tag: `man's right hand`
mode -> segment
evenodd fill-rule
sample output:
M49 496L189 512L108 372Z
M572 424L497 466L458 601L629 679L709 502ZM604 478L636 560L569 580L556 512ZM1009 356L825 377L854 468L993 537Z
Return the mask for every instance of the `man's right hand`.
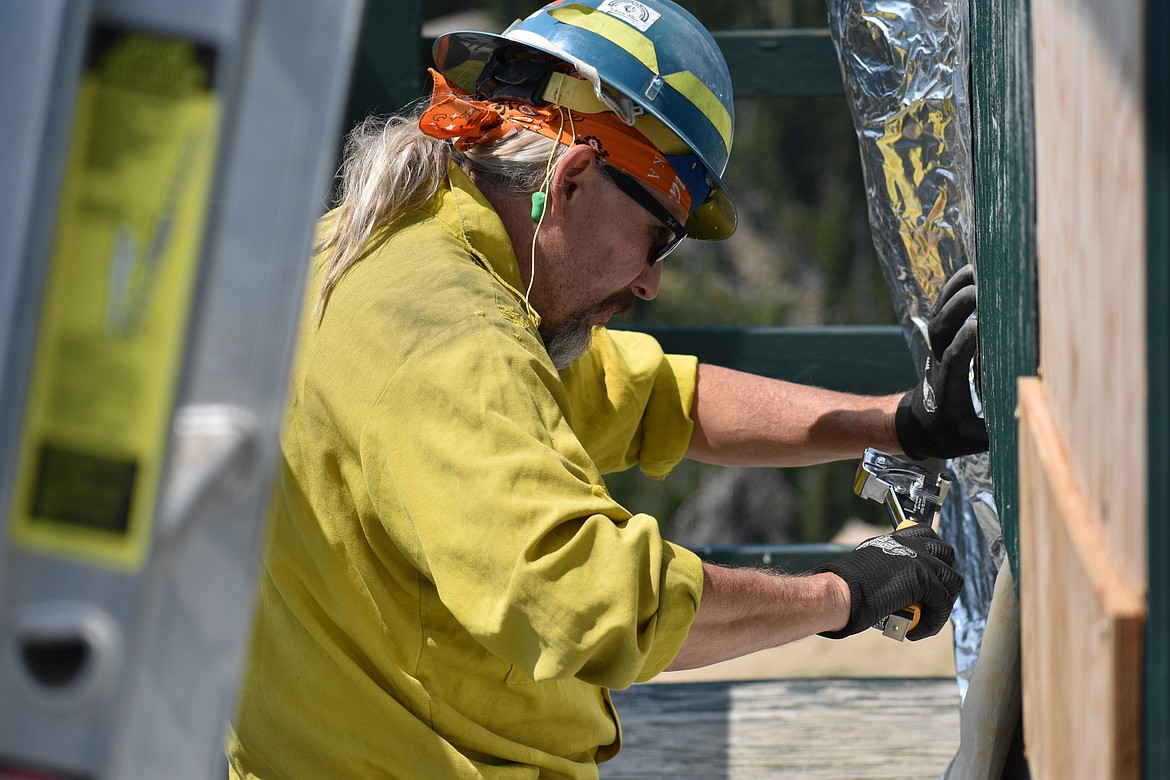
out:
M927 525L920 524L867 540L837 561L817 568L816 573L828 572L841 577L849 587L851 601L849 621L841 630L822 632L822 636L839 639L864 631L886 616L915 604L921 605L922 615L918 624L906 636L913 641L937 634L945 624L964 581L962 576L954 567L954 551Z

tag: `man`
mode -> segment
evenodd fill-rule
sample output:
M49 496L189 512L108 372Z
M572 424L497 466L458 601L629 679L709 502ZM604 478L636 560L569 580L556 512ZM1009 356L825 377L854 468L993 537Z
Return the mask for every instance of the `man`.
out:
M986 447L986 434L966 394L966 368L974 353L974 290L968 276L948 284L930 328L937 359L925 384L901 397L864 398L755 377L665 354L650 337L602 327L636 301L656 297L666 255L684 236L718 240L735 230L735 210L721 180L733 129L730 78L717 46L692 16L666 0L589 0L543 8L501 36L461 32L439 39L432 99L421 113L367 124L350 136L340 207L325 219L291 390L272 535L264 563L253 643L228 752L234 777L593 777L621 743L608 690L652 678L663 670L709 664L818 633L840 638L863 630L891 611L919 602L925 613L911 640L940 630L961 584L950 548L925 526L892 534L807 577L714 567L662 539L656 519L620 507L608 494L601 474L634 466L663 477L683 456L721 464L794 465L858 456L865 446L943 457Z

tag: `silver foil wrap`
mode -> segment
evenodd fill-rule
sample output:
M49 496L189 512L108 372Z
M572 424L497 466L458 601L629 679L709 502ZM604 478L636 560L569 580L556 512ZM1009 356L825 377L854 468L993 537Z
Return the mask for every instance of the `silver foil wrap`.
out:
M845 90L858 135L871 226L876 250L916 365L923 369L927 353L926 326L931 307L947 278L966 263L974 263L974 212L970 117L967 86L969 61L968 6L967 0L828 0L830 30L841 64ZM940 534L955 547L958 564L966 582L952 615L959 694L964 695L979 651L998 568L1005 554L987 454L956 459L948 463L962 489L952 491L941 512Z

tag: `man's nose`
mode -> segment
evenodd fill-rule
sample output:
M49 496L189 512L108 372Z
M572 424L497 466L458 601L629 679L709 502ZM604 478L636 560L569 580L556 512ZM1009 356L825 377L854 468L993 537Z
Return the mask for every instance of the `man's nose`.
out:
M647 264L638 276L630 283L630 291L639 298L647 301L652 300L657 296L660 286L663 262L658 262L652 266Z

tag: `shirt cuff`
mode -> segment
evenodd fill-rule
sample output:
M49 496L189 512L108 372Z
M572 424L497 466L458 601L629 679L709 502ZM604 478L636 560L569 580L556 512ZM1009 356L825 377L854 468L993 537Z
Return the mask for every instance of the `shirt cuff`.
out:
M653 642L645 663L635 682L646 682L664 671L677 656L688 635L698 610L703 588L703 573L702 562L696 554L683 547L664 541L664 579L658 612L655 619Z

